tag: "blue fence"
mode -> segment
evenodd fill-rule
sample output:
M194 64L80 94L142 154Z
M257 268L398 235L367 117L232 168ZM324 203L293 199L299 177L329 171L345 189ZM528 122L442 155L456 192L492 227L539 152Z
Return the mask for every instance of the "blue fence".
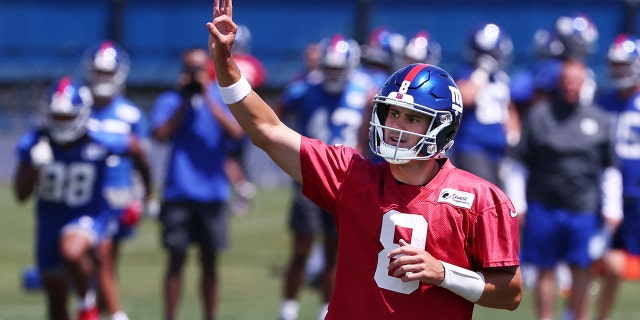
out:
M593 57L592 64L597 71L603 63L603 51L619 32L636 28L632 24L637 15L634 5L637 1L609 0L590 1L544 0L443 1L413 0L323 0L292 1L237 0L234 5L238 22L249 26L253 36L253 53L264 62L268 72L267 86L280 88L300 66L302 48L308 43L336 33L342 33L362 41L363 34L382 24L408 36L419 30L426 30L443 45L443 67L459 63L466 30L476 23L492 21L502 25L513 37L515 52L512 68L527 63L531 57L531 39L536 28L550 26L558 15L579 11L592 17L600 32L599 46L601 50ZM179 55L183 49L196 45L205 46L208 37L203 24L210 19L212 1L196 0L171 1L167 0L95 0L89 1L67 0L48 1L40 0L0 0L0 82L12 82L55 77L64 73L77 72L80 56L85 48L106 38L118 39L130 53L133 63L130 83L136 85L166 85L172 82L179 70Z

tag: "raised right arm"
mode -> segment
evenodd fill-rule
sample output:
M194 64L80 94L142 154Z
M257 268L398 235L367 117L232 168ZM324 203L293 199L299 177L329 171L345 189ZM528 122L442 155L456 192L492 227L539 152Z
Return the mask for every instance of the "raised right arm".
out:
M238 97L239 101L229 103L229 107L232 113L254 144L266 152L276 164L296 181L302 183L302 177L300 155L301 135L284 124L278 117L269 105L254 91L250 90L246 97ZM234 60L231 51L237 30L237 26L232 19L232 0L214 0L213 20L206 25L209 32L209 51L214 63L218 83L222 90L241 81L241 73Z

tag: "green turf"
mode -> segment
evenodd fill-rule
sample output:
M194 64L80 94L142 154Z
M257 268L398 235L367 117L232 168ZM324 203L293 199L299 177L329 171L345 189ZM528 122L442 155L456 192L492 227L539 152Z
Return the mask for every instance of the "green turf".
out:
M252 211L245 217L233 216L231 220L231 235L230 248L220 257L222 285L219 319L232 320L276 319L280 298L282 272L288 257L289 237L285 227L290 192L288 188L280 189L262 189L258 194ZM31 202L24 205L16 205L9 187L0 187L0 241L2 248L0 254L0 320L29 320L44 319L43 294L39 292L26 292L21 288L20 275L23 267L33 263L33 229L34 219ZM121 299L132 320L162 319L161 284L165 261L165 256L159 244L157 221L148 219L143 221L137 237L132 241L125 244L119 271L119 283ZM178 319L187 320L201 319L201 309L197 286L196 251L191 251L188 267L185 271L185 283ZM640 319L640 282L629 282L624 284L613 319ZM532 297L528 291L519 309L513 312L476 307L474 319L499 320L503 319L534 320ZM301 295L301 320L315 319L320 297L312 288L306 288Z

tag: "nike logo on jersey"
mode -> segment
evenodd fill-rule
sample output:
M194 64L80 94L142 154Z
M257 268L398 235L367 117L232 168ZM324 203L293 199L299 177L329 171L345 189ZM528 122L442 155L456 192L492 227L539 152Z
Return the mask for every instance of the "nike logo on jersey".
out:
M475 199L475 194L470 193L458 190L447 188L445 188L440 191L439 199L438 197L438 202L442 202L451 204L455 206L470 209Z

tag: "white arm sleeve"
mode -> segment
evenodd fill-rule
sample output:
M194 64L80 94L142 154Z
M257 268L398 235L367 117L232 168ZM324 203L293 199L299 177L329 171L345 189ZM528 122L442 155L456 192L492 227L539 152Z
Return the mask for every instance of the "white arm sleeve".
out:
M620 171L614 167L607 167L604 171L602 175L600 184L602 196L602 216L609 218L619 220L623 218L622 191L622 176Z
M441 261L440 261L444 267L445 277L440 286L447 289L460 296L474 303L479 299L484 291L485 281L483 274L479 272L474 272L470 270Z
M502 166L504 186L505 192L509 197L518 213L523 213L527 211L526 190L526 184L529 173L528 168L520 162L512 158L506 158Z

